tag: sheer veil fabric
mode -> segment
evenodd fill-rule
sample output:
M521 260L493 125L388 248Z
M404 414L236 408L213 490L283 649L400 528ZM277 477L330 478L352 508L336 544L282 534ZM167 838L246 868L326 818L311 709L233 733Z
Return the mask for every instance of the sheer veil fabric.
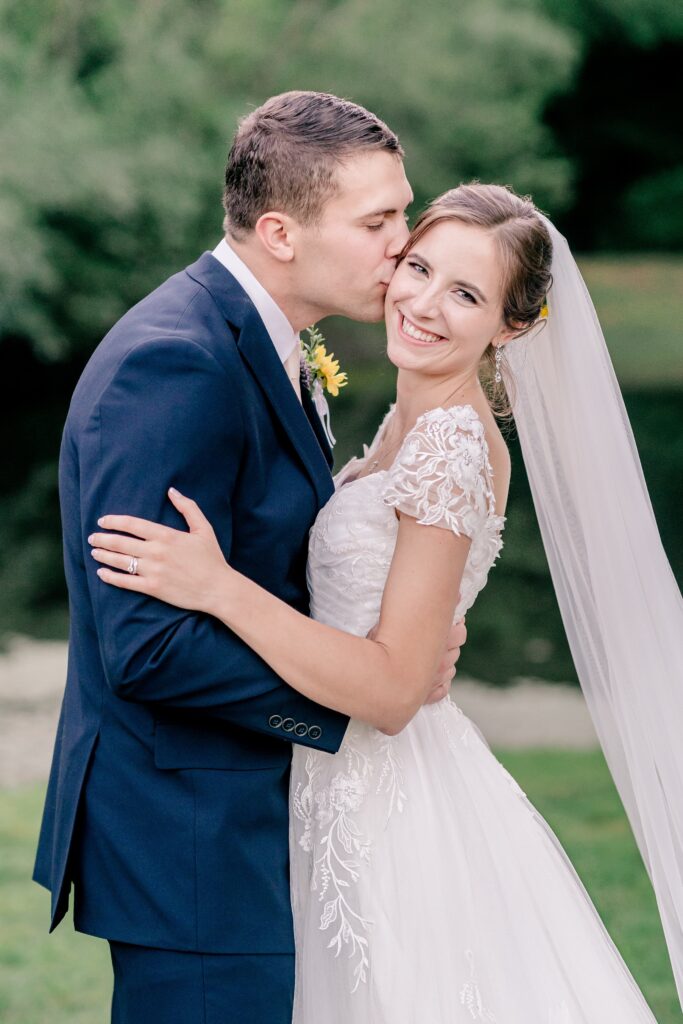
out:
M627 414L593 304L564 237L547 221L553 243L553 284L549 294L549 316L543 326L507 345L506 354L514 380L513 410L549 566L580 683L600 741L654 888L680 999L683 1005L683 600L663 550Z

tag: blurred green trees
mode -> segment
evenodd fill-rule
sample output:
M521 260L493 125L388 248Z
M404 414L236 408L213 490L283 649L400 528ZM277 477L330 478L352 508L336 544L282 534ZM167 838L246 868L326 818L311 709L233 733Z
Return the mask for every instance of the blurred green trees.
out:
M203 232L221 223L216 209L211 223L202 221L217 197L225 124L233 123L242 104L227 98L218 117L218 84L202 54L205 30L195 8L180 2L141 5L117 0L105 0L91 8L69 0L29 0L21 6L2 0L0 27L0 68L5 87L0 96L0 220L6 241L0 252L0 321L2 334L25 337L38 354L50 359L63 359L76 352L87 353L125 309L183 263L187 253L203 247Z
M409 155L409 169L420 201L469 175L513 181L520 189L534 191L543 205L559 208L567 201L570 161L559 156L539 116L549 95L567 83L575 51L569 34L523 4L513 13L502 0L482 4L469 0L455 17L451 5L435 3L431 17L418 5L401 0L368 5L360 0L314 3L273 0L137 3L132 0L106 0L91 7L72 0L1 0L0 11L0 73L5 86L0 97L0 225L6 243L0 252L0 321L2 333L24 336L38 353L52 359L90 349L127 307L214 240L220 232L220 178L237 117L272 93L294 87L317 88L353 96L381 114L400 132Z
M546 109L544 120L552 128L562 152L570 156L574 173L574 190L570 209L558 217L558 223L579 247L586 249L657 249L668 251L683 249L683 216L680 209L683 196L683 136L678 129L680 64L683 51L683 6L669 0L538 0L549 17L577 32L581 50L570 88L558 94Z
M63 629L65 602L61 573L55 467L61 429L71 390L89 353L123 311L220 237L220 178L236 119L271 94L291 88L320 89L351 97L377 111L401 136L418 205L461 179L498 180L530 193L581 245L677 249L683 245L681 215L673 215L671 199L683 191L681 140L674 131L669 91L653 104L651 94L681 60L681 11L662 0L441 0L374 0L147 0L101 0L93 6L70 0L0 0L0 347L5 388L1 417L6 457L0 470L0 629ZM391 388L388 379L368 395L368 408L382 405ZM344 425L354 446L367 428L362 416ZM613 82L630 82L633 92L623 101ZM640 80L631 68L659 69Z

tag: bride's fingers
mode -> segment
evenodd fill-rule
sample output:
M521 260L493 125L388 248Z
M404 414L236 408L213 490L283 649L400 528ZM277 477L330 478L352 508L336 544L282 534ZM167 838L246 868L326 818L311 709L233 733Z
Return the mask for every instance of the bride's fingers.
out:
M136 517L124 515L105 515L98 519L98 525L105 530L112 530L123 533L127 533L146 540L163 538L166 534L180 532L151 521Z
M113 552L118 552L132 556L140 557L143 553L149 542L128 536L122 536L118 534L96 533L88 536L88 543L93 547Z
M121 554L107 550L96 548L91 551L91 556L97 561L105 565L118 569L127 571L131 563L131 554Z
M191 531L195 532L208 525L208 521L195 501L182 494L176 489L172 487L168 491L169 497L174 506L184 517Z
M97 574L103 582L114 586L118 588L145 593L148 592L148 585L142 576L137 575L117 572L111 569L101 567L97 569Z

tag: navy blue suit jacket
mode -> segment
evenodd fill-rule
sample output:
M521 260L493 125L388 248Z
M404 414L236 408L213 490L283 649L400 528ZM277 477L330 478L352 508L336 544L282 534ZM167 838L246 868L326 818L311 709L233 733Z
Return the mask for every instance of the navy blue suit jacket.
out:
M238 283L208 252L129 311L98 346L76 387L65 426L60 459L60 487L65 563L71 614L68 673L35 868L35 879L52 891L52 928L64 917L73 883L75 927L91 934L138 945L219 953L281 953L294 951L288 880L288 785L292 741L332 752L339 748L348 719L298 695L220 621L101 583L86 539L104 513L128 513L186 529L166 495L171 484L197 501L214 527L225 556L233 566L303 613L309 609L305 577L308 532L317 513L333 492L330 451L307 393L300 405L258 313Z

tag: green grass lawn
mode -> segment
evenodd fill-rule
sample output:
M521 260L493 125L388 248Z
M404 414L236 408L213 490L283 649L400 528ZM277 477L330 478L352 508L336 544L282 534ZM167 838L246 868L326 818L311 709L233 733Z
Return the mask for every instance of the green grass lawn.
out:
M563 843L650 1004L659 1024L673 1024L681 1019L653 895L604 762L599 752L533 752L501 753L501 759L549 821ZM107 947L102 941L75 934L66 922L51 936L47 936L48 895L29 881L42 797L42 786L0 793L0 1020L5 1024L106 1024L111 986Z
M592 898L607 928L645 996L659 1024L681 1024L681 1013L654 896L624 813L601 752L596 750L587 752L561 751L497 752L499 757L555 831Z
M43 790L42 786L0 792L0 1020L5 1024L102 1024L109 1021L110 983L108 949L104 942L74 933L69 923L65 922L53 935L48 936L49 897L46 891L29 881L42 806Z
M681 295L683 291L683 261L680 256L627 255L616 257L601 256L579 258L580 267L598 313L619 381L623 388L674 387L683 385L683 333L681 329Z

